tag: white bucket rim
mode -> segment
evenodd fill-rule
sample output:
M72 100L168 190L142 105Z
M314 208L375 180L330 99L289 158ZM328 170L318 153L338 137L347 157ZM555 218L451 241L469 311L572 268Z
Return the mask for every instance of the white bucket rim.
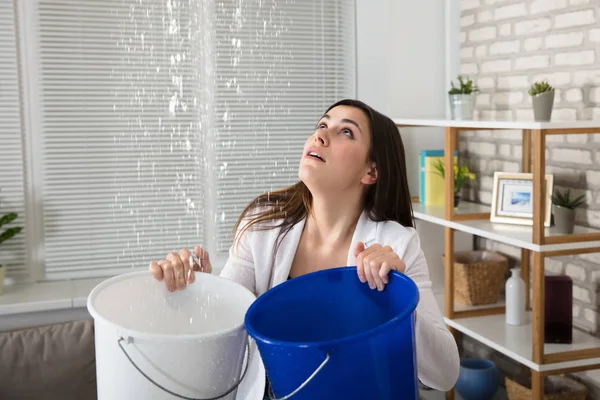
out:
M135 276L141 276L145 275L152 279L155 279L146 271L136 271L117 275L109 278L96 285L87 298L87 307L88 311L94 319L108 325L116 327L126 336L143 339L166 341L199 340L211 339L234 333L240 329L245 330L245 318L242 318L240 323L228 329L207 333L185 334L174 334L152 333L146 332L124 327L109 320L98 312L93 304L96 297L101 291L114 282L119 281ZM209 277L208 279L220 280L237 288L247 293L252 300L251 305L256 299L256 295L249 290L244 286L234 281L215 275L201 272L197 274L203 274Z

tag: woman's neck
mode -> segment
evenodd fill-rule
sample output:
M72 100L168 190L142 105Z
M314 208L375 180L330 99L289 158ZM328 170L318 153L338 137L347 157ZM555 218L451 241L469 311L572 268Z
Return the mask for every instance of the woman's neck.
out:
M306 231L310 236L310 238L321 244L328 245L334 245L345 242L351 239L362 211L360 199L357 201L348 201L353 197L349 196L345 198L333 198L313 197L311 214L309 213L306 223Z

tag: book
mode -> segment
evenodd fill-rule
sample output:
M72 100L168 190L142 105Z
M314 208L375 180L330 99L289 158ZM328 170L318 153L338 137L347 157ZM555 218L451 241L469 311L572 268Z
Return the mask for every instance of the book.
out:
M434 165L440 160L444 160L444 150L422 150L420 153L420 158L419 199L422 204L431 205L443 205L445 197L444 194L444 180L437 172ZM456 150L455 153L454 161L456 164L458 152Z

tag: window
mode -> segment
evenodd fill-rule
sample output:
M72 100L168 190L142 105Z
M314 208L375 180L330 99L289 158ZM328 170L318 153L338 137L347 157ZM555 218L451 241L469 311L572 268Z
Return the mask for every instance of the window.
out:
M10 212L17 212L19 216L15 223L25 228L26 183L26 162L24 158L26 145L22 121L19 71L18 66L16 19L12 0L0 0L0 217ZM0 264L9 265L11 277L22 280L27 278L26 236L28 230L24 229L20 234L5 242L0 245ZM0 229L1 233L6 229L6 225Z
M296 171L302 146L324 109L337 99L355 96L354 37L354 3L349 0L321 1L242 1L84 0L39 0L22 2L20 7L28 20L26 38L27 63L24 69L31 95L25 98L31 121L31 164L34 190L30 196L35 211L27 214L38 235L31 240L33 267L39 278L55 279L113 275L138 267L146 268L150 259L161 259L169 251L200 244L210 249L213 260L225 255L231 243L231 229L244 205L259 193L289 185L297 180ZM24 159L11 153L18 164Z

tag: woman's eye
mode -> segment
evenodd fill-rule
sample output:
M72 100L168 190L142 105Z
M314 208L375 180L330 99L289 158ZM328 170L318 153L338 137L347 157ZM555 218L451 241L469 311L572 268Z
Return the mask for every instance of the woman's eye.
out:
M318 125L318 128L321 129L325 129L326 127L326 125L322 123Z
M346 135L350 137L353 137L353 134L351 130L349 129L344 129L342 132Z

